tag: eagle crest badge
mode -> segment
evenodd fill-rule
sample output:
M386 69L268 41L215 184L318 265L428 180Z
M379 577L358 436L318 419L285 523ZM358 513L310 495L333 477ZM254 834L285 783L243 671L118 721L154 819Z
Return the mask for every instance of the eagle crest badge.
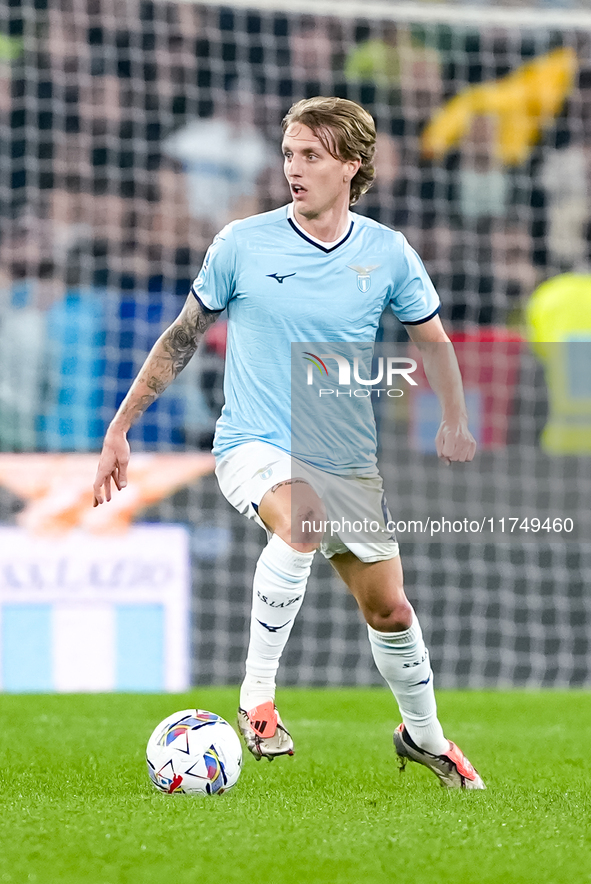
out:
M347 267L357 273L357 286L362 293L368 292L371 284L371 279L370 274L382 265L359 266L357 265L347 265Z

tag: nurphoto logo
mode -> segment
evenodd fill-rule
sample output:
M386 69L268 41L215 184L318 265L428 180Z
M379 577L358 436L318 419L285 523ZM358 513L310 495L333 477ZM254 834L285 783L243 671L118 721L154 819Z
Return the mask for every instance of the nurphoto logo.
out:
M323 379L329 379L337 372L337 383L339 387L352 388L352 378L362 388L340 390L332 388L319 389L319 396L335 395L370 397L372 390L379 396L383 392L394 399L404 395L404 391L393 386L401 378L413 387L418 385L411 375L417 368L417 361L408 357L380 357L374 361L376 374L374 378L360 378L360 360L357 356L351 360L340 354L330 353L316 354L305 352L304 357L308 363L307 370L307 385L314 385L314 367L319 371ZM325 360L333 360L336 365L330 364L330 372ZM381 383L385 383L386 387L377 387Z

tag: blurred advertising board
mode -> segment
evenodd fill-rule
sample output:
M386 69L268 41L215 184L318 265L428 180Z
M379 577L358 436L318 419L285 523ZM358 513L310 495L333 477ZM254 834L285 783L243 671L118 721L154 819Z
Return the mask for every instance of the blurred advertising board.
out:
M188 531L179 525L137 525L123 535L103 537L76 530L58 537L38 537L20 528L0 527L0 689L11 692L153 691L183 691L189 686L190 674L188 625L189 621L190 579Z
M94 509L92 505L92 484L97 463L97 455L65 454L0 454L0 484L26 503L13 525L0 525L0 690L9 692L182 691L190 686L189 628L191 587L190 534L182 524L132 524L144 509L213 470L213 457L204 453L173 454L138 454L131 459L128 488L116 493L110 503Z

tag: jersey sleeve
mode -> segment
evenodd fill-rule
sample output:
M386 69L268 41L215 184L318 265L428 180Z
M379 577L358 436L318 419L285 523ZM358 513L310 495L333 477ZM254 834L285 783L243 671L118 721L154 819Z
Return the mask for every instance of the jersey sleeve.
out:
M404 237L401 237L401 246L396 257L394 276L390 305L395 315L403 324L412 325L417 325L427 321L435 316L440 310L440 299L426 270L420 258Z
M215 237L206 254L200 271L192 286L191 291L207 312L220 312L225 309L235 290L235 266L236 260L234 235L229 225Z

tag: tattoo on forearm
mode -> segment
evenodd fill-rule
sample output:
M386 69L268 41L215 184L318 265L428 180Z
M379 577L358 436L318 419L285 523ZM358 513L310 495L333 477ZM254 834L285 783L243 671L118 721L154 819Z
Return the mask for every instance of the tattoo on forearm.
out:
M190 360L196 349L199 339L196 333L191 334L185 326L177 326L171 328L163 342L165 348L170 355L172 372L175 377L186 365Z
M145 395L138 401L134 403L130 402L121 404L120 414L128 418L132 424L139 418L156 399L158 394L154 394L152 395Z
M204 334L217 317L217 314L205 313L197 301L193 299L193 304L186 305L177 322L170 327L164 337L162 342L165 349L171 358L172 376L176 377L189 361L195 352L200 341Z
M132 389L122 404L120 414L129 418L134 423L168 386L187 364L195 352L200 341L208 329L218 317L218 313L206 313L196 299L190 295L179 317L162 335L137 378L137 382L143 382L152 393L146 394L135 400Z
M166 384L162 380L162 379L155 376L151 376L147 381L147 385L149 389L153 390L156 396L160 395L166 388Z

